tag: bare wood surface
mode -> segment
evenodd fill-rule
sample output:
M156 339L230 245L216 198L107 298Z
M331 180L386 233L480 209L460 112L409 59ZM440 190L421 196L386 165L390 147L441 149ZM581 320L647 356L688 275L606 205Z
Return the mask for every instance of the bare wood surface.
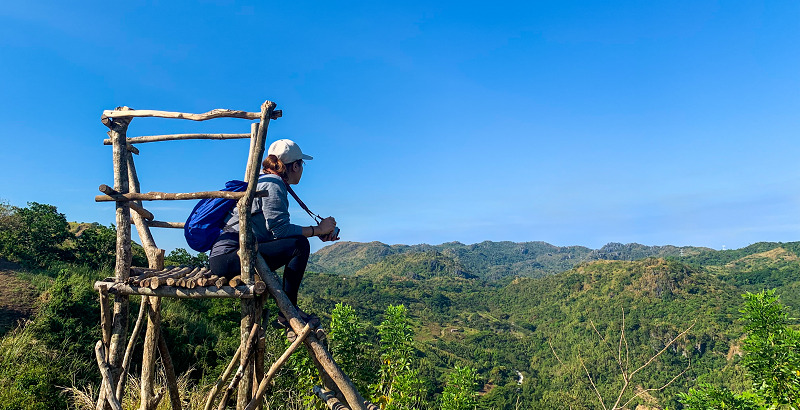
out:
M132 193L124 194L118 193L95 196L95 202L110 202L115 201L124 203L132 201L147 200L191 200L209 198L221 198L238 200L246 195L246 192L219 191L202 191L204 192L180 193L149 192L147 193ZM109 192L110 187L102 183L98 189L103 193ZM264 197L269 194L265 191L261 191L254 194L254 197Z
M181 410L182 406L180 398L180 393L178 389L176 376L167 345L166 341L163 335L163 332L159 332L158 348L161 359L164 366L165 373L170 400L172 410Z
M174 286L179 283L179 287L183 287L183 282L186 278L190 277L195 273L201 271L201 268L186 268L170 276L165 279L165 284L168 286Z
M160 298L152 296L149 300L147 314L147 327L145 335L145 340L143 348L142 368L141 373L141 390L140 397L141 399L140 410L150 410L154 408L151 406L154 396L154 387L156 352L159 337L161 320L160 315Z
M169 222L159 221L151 220L153 221L148 221L146 222L148 226L152 227L163 228L169 228L184 229L185 223L183 222Z
M304 342L310 353L316 359L344 396L350 409L367 410L366 401L355 388L348 376L343 373L323 344L312 334L307 337ZM275 300L280 310L288 320L290 325L295 332L299 334L306 324L300 317L296 307L291 303L275 273L270 270L261 254L256 252L256 271L264 281Z
M254 146L256 138L258 131L259 123L251 123L251 129L249 137L250 137L250 142L248 152L248 161L247 161L245 174L243 180L248 183L251 176L251 168L254 163L250 157L254 152Z
M329 390L324 389L319 386L314 386L312 389L315 394L324 402L329 409L334 410L350 410L336 398L334 394Z
M210 134L196 133L194 134L177 134L157 135L143 136L127 138L127 143L130 147L134 147L131 144L178 140L204 139L209 140L216 140L239 139L249 138L250 134L243 133L235 134L222 134L224 133ZM111 145L111 138L103 140L103 145Z
M213 275L207 276L206 276L198 280L198 286L202 286L203 287L211 285L213 285L215 282L219 277L216 275L211 274Z
M190 267L183 267L175 271L165 275L161 275L150 278L149 286L152 290L169 283L167 282L169 279L173 279L180 278L194 269Z
M132 145L128 144L126 144L126 149L127 151L136 155L139 155L140 153L139 149ZM109 140L111 139L106 139ZM104 142L106 141L105 139ZM111 144L106 144L109 145Z
M130 201L128 203L129 207L142 217L148 220L154 219L154 215L148 211L143 208L140 204L136 202ZM107 196L113 198L125 198L125 201L129 201L124 195L110 187L102 183L99 187L99 191L106 193L106 195L101 197Z
M235 287L244 284L240 275L237 275L229 280L228 282L228 286Z
M102 341L98 341L95 347L95 353L98 366L102 377L101 384L101 391L100 395L103 401L102 406L104 406L106 402L110 405L113 410L122 410L122 407L119 401L115 397L112 386L112 372L109 366L106 362L103 351L104 349Z
M138 268L132 268L131 273L135 274L139 272L143 272L141 274L136 276L132 279L130 279L125 283L133 284L139 286L149 286L150 280L155 279L160 276L164 276L170 273L176 272L184 267L174 267L172 266L168 268L163 270L148 269Z
M264 358L266 347L265 332L262 330L259 335L256 345L256 350L254 358L254 366L253 391L258 391L260 385L264 379L265 375L264 368ZM254 410L261 410L262 408L261 401L257 399L257 404ZM255 394L252 400L256 400Z
M256 275L256 279L253 286L254 292L259 295L264 293L266 291L267 287L266 283L259 277L261 276Z
M248 373L248 365L250 362L250 358L255 349L254 350L254 345L261 326L254 323L244 343L242 343L243 348L239 366L236 373L225 391L221 400L218 406L218 410L223 410L234 389L236 388L240 381L243 381L244 375Z
M163 257L160 257L165 251L158 249L149 228L144 219L154 220L153 215L142 207L141 201L133 201L130 205L136 212L131 214L132 223L135 223L142 247L144 248L148 261L149 267L155 269L163 269ZM129 188L130 192L136 193L140 192L140 184L131 152L126 152L127 162L127 170L129 182ZM135 209L134 205L139 208Z
M251 149L248 156L248 162L246 169L250 172L247 177L248 185L244 195L237 203L237 209L239 213L239 226L247 229L240 229L239 242L240 275L243 282L251 286L254 282L254 254L258 254L255 248L254 238L250 223L251 215L250 209L256 192L259 166L265 150L266 136L271 116L276 104L270 101L266 101L261 105L260 124L251 142ZM243 410L252 399L252 382L253 370L243 355L241 361L243 370L242 382L239 386L237 400L237 410ZM255 325L260 318L259 310L255 300L242 300L241 305L240 335L243 344L247 336L246 332L250 327Z
M246 410L254 410L260 403L263 396L269 387L270 381L291 355L305 340L311 333L313 329L309 324L306 324L304 328L299 332L295 341L291 343L285 352L279 357L277 361L272 364L269 370L258 386L258 390L252 400L247 405Z
M120 377L116 387L116 397L118 400L122 400L125 385L128 374L131 357L134 347L142 326L143 320L148 308L148 297L142 295L141 299L140 308L136 323L129 339L122 364Z
M110 387L112 391L121 371L121 362L123 358L129 317L129 303L127 295L116 295L114 299L114 315L112 321L112 332L107 361L111 370ZM119 283L128 279L132 258L130 211L129 203L117 202L115 207L116 239L115 277ZM109 128L112 141L112 152L114 183L114 189L121 193L127 193L129 189L129 184L127 172L127 153L125 140L128 126L130 122L130 118L111 119L106 117L102 122ZM118 113L129 109L126 107L119 107Z
M109 304L107 288L102 286L98 291L99 293L99 299L101 311L101 321L102 341L104 349L104 353L105 357L108 357L112 330L112 312Z
M215 286L203 287L197 287L192 289L163 286L153 289L148 287L131 285L123 283L117 283L109 288L109 293L117 295L135 295L167 297L190 299L213 298L228 298L249 299L259 294L255 292L255 285L244 285L234 288L224 286L220 288ZM95 282L95 286L102 285L108 285L110 282Z
M129 110L123 112L114 110L104 110L102 118L105 119L127 118L142 117L152 117L178 119L183 119L197 121L203 121L218 118L239 118L253 120L260 118L260 113L225 109L216 109L200 114L176 112L153 110ZM275 120L283 115L279 109L271 113Z

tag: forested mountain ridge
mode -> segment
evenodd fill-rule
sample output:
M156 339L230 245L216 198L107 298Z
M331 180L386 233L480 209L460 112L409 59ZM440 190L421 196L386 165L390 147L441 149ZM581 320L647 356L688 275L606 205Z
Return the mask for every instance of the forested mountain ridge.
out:
M322 272L350 275L364 274L374 275L387 269L396 275L398 269L407 269L402 274L423 277L448 275L496 280L508 277L539 277L564 271L584 261L599 260L634 260L649 257L677 257L695 255L714 250L697 247L651 246L636 244L610 243L596 250L580 246L560 247L543 242L499 242L486 241L468 245L458 242L451 242L438 245L389 245L378 242L363 243L349 242L339 242L321 249L313 254L310 261L311 269Z
M384 323L393 307L407 309L409 321L403 323L414 359L407 363L408 376L419 382L419 400L412 410L438 409L446 381L458 369L475 369L481 393L473 409L600 409L592 382L609 404L621 388L619 356L625 351L625 364L636 368L664 348L662 355L633 379L625 400L639 390L660 387L674 379L666 389L650 391L626 408L682 409L677 396L704 382L739 393L754 385L741 364L747 333L740 315L744 292L773 288L790 309L788 317L800 317L800 242L754 244L742 249L717 251L705 248L652 247L636 244L610 244L596 251L582 247L558 247L542 242L484 242L467 246L457 242L438 245L391 245L339 243L316 252L301 289L299 306L322 317L323 326L334 334L334 307L349 305L357 320L350 321L357 342L356 381L372 383L382 363ZM108 275L114 259L115 229L95 224L71 224L51 206L32 203L29 208L0 209L0 257L18 263L8 274L28 288L41 292L34 317L0 338L0 403L14 403L10 408L66 408L67 396L59 395L57 385L98 385L92 347L99 337L97 295L91 283ZM163 328L177 372L190 372L195 393L201 394L223 369L239 344L239 303L234 300L178 300L167 298L162 303ZM283 370L274 403L296 403L296 397L314 398L309 385L315 379L300 355ZM167 264L197 266L208 262L204 253L195 257L180 248L166 256ZM279 329L266 329L269 350L277 355L285 350L285 336ZM788 375L800 377L800 365L790 364ZM276 313L273 303L265 304L271 316ZM134 247L134 265L142 262Z
M749 383L738 364L741 353L742 322L738 319L744 290L740 278L749 276L752 288L761 287L760 278L782 282L777 292L787 301L797 298L800 278L793 244L770 244L751 247L718 265L687 264L676 258L647 258L635 261L601 260L582 262L570 270L539 278L518 278L505 284L484 279L437 275L423 276L407 275L402 269L376 274L395 257L418 258L427 252L391 255L353 275L311 274L305 284L318 310L329 311L338 302L348 303L372 323L377 323L380 306L403 303L412 315L420 354L431 375L459 364L477 368L485 390L481 408L508 408L518 396L531 408L563 408L568 403L576 409L600 408L580 362L588 367L605 398L615 395L621 387L618 366L613 361L623 328L632 366L638 367L688 327L692 329L673 344L648 371L643 371L636 381L639 388L659 388L682 372L687 371L664 391L650 393L650 409L681 408L676 397L700 380L742 390ZM752 276L745 272L727 272L723 266L747 266L752 270L766 269L771 275ZM440 272L450 267L442 262ZM603 343L600 335L614 347ZM518 384L520 374L525 382Z

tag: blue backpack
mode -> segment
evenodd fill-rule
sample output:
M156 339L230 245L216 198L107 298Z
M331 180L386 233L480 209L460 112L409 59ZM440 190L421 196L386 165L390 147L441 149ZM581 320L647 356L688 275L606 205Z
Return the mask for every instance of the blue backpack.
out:
M184 235L189 246L194 250L198 252L205 252L211 249L214 243L220 234L225 222L225 218L238 201L234 199L214 198L207 198L201 200L194 208L186 221L184 228ZM241 192L246 190L248 184L243 181L234 180L226 182L224 191Z

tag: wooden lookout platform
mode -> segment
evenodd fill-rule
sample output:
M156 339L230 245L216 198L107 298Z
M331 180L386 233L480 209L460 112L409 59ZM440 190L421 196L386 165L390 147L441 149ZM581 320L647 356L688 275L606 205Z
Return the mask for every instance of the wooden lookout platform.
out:
M135 343L141 331L145 330L141 369L141 410L155 409L164 396L154 391L157 354L162 358L172 410L182 409L168 346L161 332L160 302L162 297L181 298L234 298L241 299L240 346L230 363L208 395L204 409L225 409L232 394L237 394L236 409L261 409L261 401L280 367L301 344L308 350L320 374L323 386L314 387L314 392L331 409L378 409L375 405L366 401L335 362L321 339L322 331L304 322L282 289L281 282L256 249L251 229L241 229L239 241L240 245L241 274L231 280L213 276L207 268L183 266L164 267L164 250L157 247L150 228L183 228L183 223L159 221L142 205L143 201L218 198L237 199L240 226L250 227L250 208L254 197L265 194L256 191L260 163L264 154L269 121L282 117L274 102L265 101L259 113L219 109L200 114L147 110L135 110L125 107L104 111L101 120L110 130L103 144L112 146L114 178L113 187L102 185L95 201L115 201L117 231L115 276L93 284L100 297L102 338L96 345L95 352L102 381L96 409L120 409ZM246 192L213 191L184 193L142 192L132 156L139 153L136 144L173 140L200 139L250 139L249 155L245 170ZM219 118L238 118L251 121L250 133L230 134L179 134L126 137L131 120L142 117L153 117L203 121ZM263 305L270 294L298 337L277 361L268 367L264 364ZM148 267L132 267L131 225L136 227L148 260ZM132 294L141 296L139 315L129 335L129 298Z

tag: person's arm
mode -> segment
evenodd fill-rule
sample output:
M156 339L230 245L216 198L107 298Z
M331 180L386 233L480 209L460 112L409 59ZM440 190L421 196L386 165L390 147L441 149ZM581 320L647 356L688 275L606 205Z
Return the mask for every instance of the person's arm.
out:
M322 237L328 235L333 232L333 231L336 226L336 222L333 217L329 217L322 220L318 225L314 226L302 227L302 234L307 237L318 236Z

